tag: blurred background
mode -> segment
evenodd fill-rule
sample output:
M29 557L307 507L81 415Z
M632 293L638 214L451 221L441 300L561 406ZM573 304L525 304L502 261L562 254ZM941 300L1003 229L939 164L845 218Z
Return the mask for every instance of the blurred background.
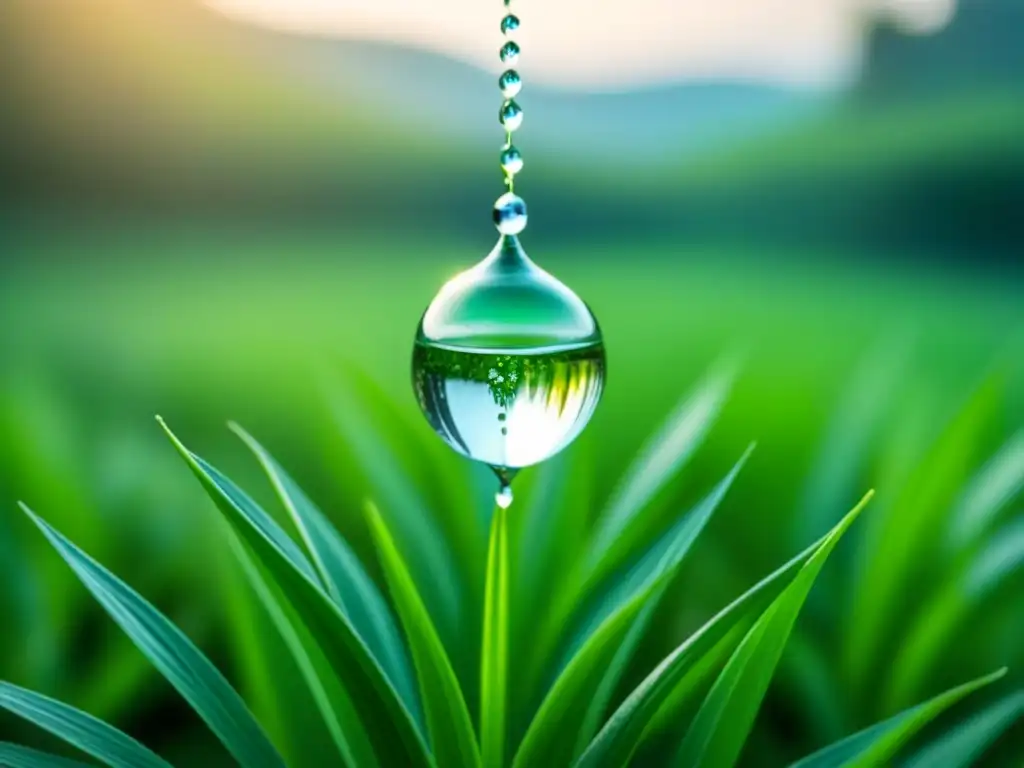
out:
M879 495L800 622L745 757L749 765L781 764L950 686L1008 663L1012 673L990 697L1004 696L1024 682L1024 214L1024 4L1016 0L764 0L514 3L521 20L524 125L515 138L527 161L516 187L531 205L526 250L584 297L601 320L609 350L610 386L572 466L589 480L595 516L641 446L679 400L724 356L742 361L733 391L705 444L650 514L652 536L724 474L752 439L759 446L659 615L658 641L641 652L633 684L698 623L831 526L871 486ZM332 389L342 377L376 405L386 402L403 430L426 434L408 383L414 326L438 287L493 246L490 207L502 190L497 155L504 138L497 120L501 2L382 0L6 0L0 10L0 616L0 678L38 689L110 719L185 765L221 765L219 747L90 599L15 507L20 498L177 620L273 720L275 687L262 678L251 635L272 631L242 588L197 486L153 423L159 412L191 446L249 487L264 488L224 421L238 419L276 454L372 563L358 511L372 471L345 432ZM986 753L986 765L1020 765L1024 736L1018 728ZM0 717L0 738L46 743L25 725Z

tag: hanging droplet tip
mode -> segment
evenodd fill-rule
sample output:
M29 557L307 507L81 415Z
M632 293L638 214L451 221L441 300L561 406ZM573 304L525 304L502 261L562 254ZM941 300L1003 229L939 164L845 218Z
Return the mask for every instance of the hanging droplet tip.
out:
M495 496L496 504L502 509L508 509L511 505L513 501L513 493L510 485L502 485L499 489Z

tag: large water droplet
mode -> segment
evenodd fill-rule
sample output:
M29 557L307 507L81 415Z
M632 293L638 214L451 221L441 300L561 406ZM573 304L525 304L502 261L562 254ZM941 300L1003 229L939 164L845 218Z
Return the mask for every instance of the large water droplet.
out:
M508 132L514 132L520 127L523 121L523 110L515 100L511 99L503 103L499 111L499 120Z
M508 14L501 20L501 30L503 34L508 34L516 30L520 27L520 19L513 14Z
M499 87L503 96L507 99L513 98L521 92L522 86L522 81L520 75L516 70L510 69L503 73L499 79Z
M519 45L513 41L509 41L503 45L499 52L501 61L508 64L514 64L517 60L521 52Z
M519 173L522 169L524 165L524 160L519 150L514 145L509 145L504 148L500 156L500 163L502 168L507 175L513 176Z
M501 196L494 205L493 218L498 231L505 235L518 235L525 229L528 220L526 203L521 197L510 192Z
M505 235L486 259L447 283L427 309L420 324L412 359L413 381L418 401L431 426L455 451L493 467L502 486L508 486L518 469L543 461L569 445L589 421L601 397L605 376L605 354L599 327L589 309L571 290L531 261L515 236Z

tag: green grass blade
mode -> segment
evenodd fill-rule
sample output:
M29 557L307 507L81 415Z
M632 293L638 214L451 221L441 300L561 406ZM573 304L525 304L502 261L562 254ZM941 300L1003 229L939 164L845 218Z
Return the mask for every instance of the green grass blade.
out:
M339 756L349 768L373 768L378 765L370 741L356 709L333 672L316 643L290 605L283 599L280 591L266 575L238 537L229 532L231 544L246 576L290 652L331 737ZM325 756L319 756L320 764L335 761Z
M5 682L0 682L0 707L29 721L101 761L112 768L172 768L168 763L139 742L110 725L88 714L60 702Z
M713 373L688 397L671 414L659 432L650 439L626 473L616 493L602 516L590 549L589 560L592 569L611 568L626 557L634 542L627 532L634 520L699 447L718 415L731 387L734 374L730 366Z
M128 586L80 550L26 507L21 506L100 604L142 652L195 710L241 765L248 767L283 767L282 759L239 695L216 668L177 627Z
M843 534L868 500L870 493L831 535L804 566L794 580L757 621L738 648L715 683L690 726L677 754L677 765L726 767L734 765L738 759L799 613L824 564Z
M846 672L851 685L863 697L867 696L893 640L894 618L904 597L903 586L916 577L920 566L934 556L946 527L946 518L960 488L966 479L980 439L1000 396L998 380L993 378L986 381L973 395L934 444L885 514L878 516L866 530L862 576L857 580L846 640Z
M366 505L366 515L369 528L376 544L381 563L411 648L415 667L419 679L420 693L434 756L440 767L480 766L480 757L469 712L453 669L421 597L381 515L371 503Z
M636 618L676 572L670 562L670 567L620 606L586 641L559 676L545 698L520 746L515 762L516 768L527 768L534 765L563 765L572 761L575 735L569 738L565 734L577 734L588 712L589 705ZM819 542L764 579L723 611L676 651L677 658L669 672L673 692L711 651L742 622L750 621L780 593L816 550ZM619 717L628 718L632 714L620 708ZM658 694L657 700L650 703L651 709L665 697ZM647 721L636 720L641 730L646 727ZM681 696L677 704L684 706Z
M646 633L649 624L670 582L666 580L653 592L620 645L614 657L604 673L601 683L588 705L588 710L578 734L576 755L582 753L600 727L602 718L627 667L638 645ZM676 570L728 492L753 450L752 444L726 476L697 507L681 520L673 530L666 562L656 569L644 580L649 582L668 570Z
M620 644L651 594L661 586L660 582L649 587L622 606L591 635L558 677L539 708L518 748L514 761L515 768L527 768L538 765L566 765L572 761L575 734L586 715L589 701L600 682L604 671L613 659Z
M378 664L341 610L319 585L276 544L283 531L266 528L267 517L253 519L219 483L221 475L208 473L204 467L208 466L186 448L162 421L161 423L170 440L233 529L272 579L303 622L352 700L358 702L363 721L374 724L369 731L377 758L382 765L431 766L433 762L411 716Z
M901 747L916 733L940 714L969 694L1005 676L1006 669L1002 669L943 693L927 701L825 748L795 763L791 768L829 768L841 766L845 768L871 768L882 765L889 765ZM942 761L939 765L948 768L953 764Z
M951 729L944 735L916 753L903 764L903 768L969 768L1009 728L1024 715L1024 689L1003 698L959 725Z
M14 744L0 742L0 765L10 768L91 768L91 765L59 756L48 754Z
M768 611L787 595L793 595L792 588L823 551L831 549L835 542L852 523L870 498L870 493L818 544L806 560L799 556L761 582L730 605L668 656L621 704L577 762L579 768L607 768L626 764L640 742L646 729L663 704L690 670L728 634L738 620L745 616L751 608L761 609L762 598L782 581L792 579L771 605Z
M254 453L266 472L276 492L296 526L330 595L334 598L385 672L411 713L419 720L420 714L413 677L402 638L388 605L355 554L337 530L287 473L256 440L237 424L230 424L231 428Z
M966 487L952 514L949 530L949 540L955 549L959 549L975 541L993 524L1001 510L1024 490L1024 429L1015 433L982 468Z
M977 616L986 599L1024 566L1024 517L1011 521L995 532L962 568L953 574L926 604L910 626L898 651L881 700L888 711L895 711L915 700L915 695L941 658L943 652L955 641L957 632L963 629L972 616Z
M481 678L480 725L482 762L485 768L500 768L504 763L505 740L507 724L507 697L509 609L509 556L507 510L497 507L494 513L488 555L486 583Z

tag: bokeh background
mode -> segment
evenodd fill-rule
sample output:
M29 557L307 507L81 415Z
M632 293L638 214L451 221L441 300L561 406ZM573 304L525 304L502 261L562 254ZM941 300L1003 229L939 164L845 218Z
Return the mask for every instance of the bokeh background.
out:
M523 20L524 126L516 137L527 164L516 185L532 207L526 250L584 297L603 323L611 373L604 401L568 466L587 478L595 516L636 453L678 401L723 359L740 361L735 387L707 441L650 514L652 535L721 477L752 439L759 447L660 612L657 639L643 648L632 683L708 615L827 529L871 486L879 496L800 623L744 758L750 765L781 764L949 686L1008 663L996 699L1024 682L1024 500L1024 5L1016 0L793 0L672 3L668 1L513 3ZM221 765L220 748L99 610L15 507L21 498L173 617L253 698L258 711L273 712L273 694L246 637L270 629L242 588L201 494L154 424L156 412L214 463L258 490L257 470L223 424L235 418L266 443L372 562L358 511L373 471L345 435L345 409L392 405L404 429L426 433L409 388L409 348L419 316L441 283L491 249L490 204L500 194L497 56L502 3L286 0L5 0L0 11L0 617L0 677L59 697L115 722L185 765ZM1020 765L1024 739L1018 728L985 755L991 765ZM39 744L46 739L21 724L0 717L0 736ZM336 392L356 380L342 406Z

